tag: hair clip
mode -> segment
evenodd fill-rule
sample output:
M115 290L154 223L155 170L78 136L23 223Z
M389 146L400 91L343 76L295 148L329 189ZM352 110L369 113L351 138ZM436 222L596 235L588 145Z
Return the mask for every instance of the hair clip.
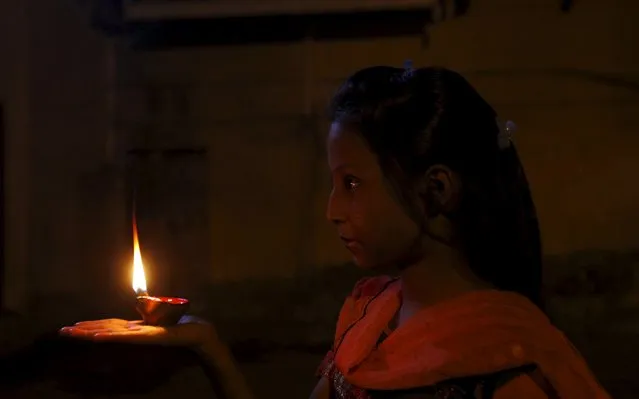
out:
M407 76L411 76L414 71L413 62L411 59L408 59L404 61L404 75Z
M410 59L408 59L404 61L404 69L408 71L412 71L413 69L413 61Z
M499 128L498 139L498 145L500 150L506 149L510 147L512 143L512 138L516 130L516 126L515 123L509 120L504 123L501 120L497 119L497 124Z
M402 79L410 79L413 75L414 70L413 65L413 61L409 59L408 59L404 61L404 66L402 75Z

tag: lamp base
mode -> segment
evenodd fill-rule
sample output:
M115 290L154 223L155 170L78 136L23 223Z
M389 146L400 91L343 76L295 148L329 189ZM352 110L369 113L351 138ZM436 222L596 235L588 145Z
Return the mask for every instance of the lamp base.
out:
M136 309L142 317L144 323L148 325L159 326L167 326L177 324L181 318L185 315L189 307L189 303L188 299L168 297L156 297L145 295L137 296L137 302Z

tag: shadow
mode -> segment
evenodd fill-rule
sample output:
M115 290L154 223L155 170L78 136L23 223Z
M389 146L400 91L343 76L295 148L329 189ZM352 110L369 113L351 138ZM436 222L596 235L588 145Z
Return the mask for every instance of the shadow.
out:
M425 26L432 20L430 8L425 10L393 11L340 14L289 16L269 16L263 17L181 20L173 20L130 23L126 29L128 39L133 48L140 50L156 50L177 47L216 45L232 45L259 44L279 42L296 42L311 34L316 40L341 40L377 37L409 36L423 33Z
M27 347L4 356L0 357L0 397L8 397L24 388L52 381L56 391L81 397L101 395L113 396L122 395L144 395L151 394L164 386L175 375L187 369L199 369L203 377L209 377L213 389L217 382L211 379L196 353L185 348L119 343L98 343L58 336L57 333L50 333L40 337ZM322 354L330 347L330 342L323 345L287 345L261 340L243 340L231 344L231 351L240 364L268 363L270 355L289 351Z
M148 345L137 345L118 343L97 343L61 337L56 334L48 334L40 338L26 348L0 358L0 391L5 393L47 380L55 383L57 389L63 392L84 395L142 394L151 392L162 385L174 374L187 368L199 367L199 360L196 354L186 349Z

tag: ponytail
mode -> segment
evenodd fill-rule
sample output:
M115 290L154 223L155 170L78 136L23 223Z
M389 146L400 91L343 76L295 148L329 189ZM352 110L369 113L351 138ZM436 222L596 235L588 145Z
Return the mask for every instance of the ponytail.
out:
M473 272L499 289L516 292L526 297L542 309L544 305L542 295L542 253L540 233L536 212L527 178L515 147L511 144L508 148L500 150L494 171L484 178L468 180L466 185L459 218L466 252Z

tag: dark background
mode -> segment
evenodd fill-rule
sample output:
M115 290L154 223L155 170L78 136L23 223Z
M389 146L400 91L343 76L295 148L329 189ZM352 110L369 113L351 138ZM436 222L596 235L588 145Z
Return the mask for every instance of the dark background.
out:
M407 11L315 16L127 21L116 1L26 0L0 3L0 102L4 108L2 200L4 204L0 339L5 380L13 380L14 397L75 397L61 388L43 359L63 359L83 351L43 340L42 336L77 320L105 317L136 317L130 279L132 255L131 220L134 192L150 293L189 297L194 313L213 320L237 351L253 386L265 397L276 397L277 386L286 381L294 397L307 395L313 382L312 373L330 342L341 301L362 273L354 268L323 215L329 184L323 145L325 104L338 83L356 69L373 64L403 65L410 58L415 66L438 64L461 71L498 110L503 119L512 119L519 127L515 140L530 178L542 228L549 313L582 351L607 388L621 398L634 396L639 352L639 189L634 176L639 169L639 57L633 47L639 38L638 3L631 0L566 2L547 0L446 2L448 13L429 6ZM146 397L210 396L207 380L187 355L172 353L141 354L121 348L123 358L163 359L183 368Z

